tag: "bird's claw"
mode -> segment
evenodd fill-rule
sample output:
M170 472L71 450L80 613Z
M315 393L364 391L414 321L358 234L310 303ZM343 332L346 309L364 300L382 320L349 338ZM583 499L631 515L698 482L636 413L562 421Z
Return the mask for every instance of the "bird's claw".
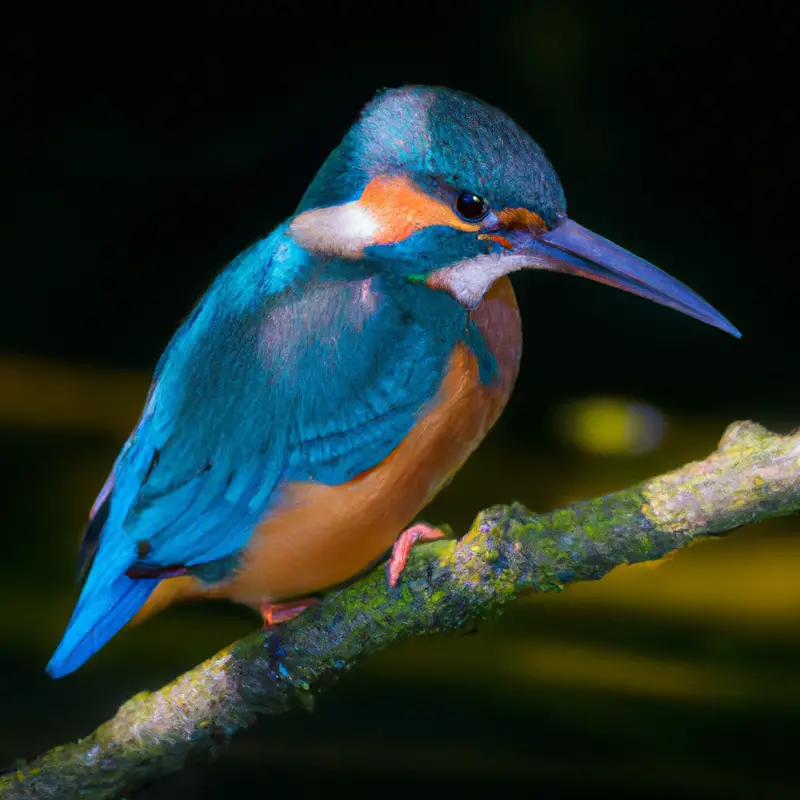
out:
M270 603L261 603L260 610L264 622L262 630L267 630L284 623L288 622L319 602L318 598L306 598L286 602Z
M417 523L402 532L393 545L392 552L386 567L389 586L393 588L396 586L405 567L413 545L418 542L428 542L447 537L443 531L426 523Z

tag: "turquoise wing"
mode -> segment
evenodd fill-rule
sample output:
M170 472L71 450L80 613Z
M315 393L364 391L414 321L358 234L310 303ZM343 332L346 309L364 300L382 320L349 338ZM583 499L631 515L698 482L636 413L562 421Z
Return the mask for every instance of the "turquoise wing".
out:
M358 277L312 278L265 291L263 272L277 271L260 250L223 273L186 323L181 327L159 363L143 416L116 461L105 500L87 531L88 574L67 631L47 669L53 677L76 669L130 619L157 585L158 579L132 579L126 573L135 566L151 568L232 563L273 501L282 481L312 480L330 484L344 483L382 461L404 438L437 392L456 342L466 329L465 315L451 298L398 280ZM254 297L246 288L260 285L263 289Z

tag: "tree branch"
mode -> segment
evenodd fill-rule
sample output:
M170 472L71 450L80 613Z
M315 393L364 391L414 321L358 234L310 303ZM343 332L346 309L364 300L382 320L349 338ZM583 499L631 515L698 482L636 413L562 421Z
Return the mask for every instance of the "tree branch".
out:
M214 752L238 731L253 723L259 714L280 714L297 705L310 705L313 693L360 659L404 638L456 629L469 620L486 616L524 590L559 591L572 581L599 579L616 565L657 559L703 535L720 534L750 522L800 512L800 432L785 436L774 435L755 423L741 422L729 426L716 451L707 458L628 489L545 514L534 514L518 504L494 507L480 513L465 537L415 547L399 586L390 590L380 567L350 587L328 594L319 606L273 633L252 633L158 691L136 694L112 718L83 740L54 749L0 779L0 798L73 797L79 788L82 799L115 798L149 780L180 770L190 752Z

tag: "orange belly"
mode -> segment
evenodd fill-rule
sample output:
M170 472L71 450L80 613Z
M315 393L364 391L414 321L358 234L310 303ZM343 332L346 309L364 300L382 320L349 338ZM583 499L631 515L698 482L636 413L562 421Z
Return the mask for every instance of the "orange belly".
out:
M282 487L281 500L254 531L236 576L223 584L209 588L193 578L174 578L163 581L134 621L139 621L178 599L201 597L224 597L256 608L262 603L299 597L345 582L375 562L390 547L401 532L462 465L491 428L510 396L518 371L521 352L520 321L515 297L509 279L499 278L471 317L483 334L499 365L499 379L489 387L480 384L475 356L463 343L456 346L447 374L430 410L385 461L345 485L331 486L314 483L294 483Z

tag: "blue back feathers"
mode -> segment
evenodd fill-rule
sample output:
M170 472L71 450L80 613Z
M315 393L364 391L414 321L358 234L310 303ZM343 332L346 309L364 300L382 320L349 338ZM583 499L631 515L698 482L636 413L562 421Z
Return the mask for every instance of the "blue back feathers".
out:
M382 461L404 438L437 392L456 342L470 335L465 312L453 298L370 268L368 264L327 263L324 271L310 269L307 255L279 229L224 270L190 318L176 334L159 363L144 414L113 467L113 491L99 512L105 519L89 574L62 642L47 667L53 678L72 672L116 633L142 606L159 581L128 578L124 573L133 566L164 567L180 564L208 573L216 562L235 563L235 554L246 545L251 531L275 499L278 481L315 481L340 485Z
M113 467L110 493L90 525L83 552L89 571L68 627L47 669L54 678L72 672L110 639L140 609L159 580L126 577L131 567L156 569L182 565L205 577L223 577L234 565L253 528L278 498L282 482L303 481L343 484L387 458L427 410L446 373L455 344L464 340L477 354L481 380L492 382L497 369L480 332L468 322L466 310L449 295L408 281L420 252L454 254L464 240L441 228L424 229L393 248L369 247L360 261L314 257L286 235L286 223L230 263L176 334L159 362L143 414ZM503 113L461 93L414 87L382 93L371 103L314 179L297 211L354 200L374 175L402 173L424 182L439 175L455 186L479 192L497 206L535 206L546 219L564 211L564 197L552 168L537 145Z

